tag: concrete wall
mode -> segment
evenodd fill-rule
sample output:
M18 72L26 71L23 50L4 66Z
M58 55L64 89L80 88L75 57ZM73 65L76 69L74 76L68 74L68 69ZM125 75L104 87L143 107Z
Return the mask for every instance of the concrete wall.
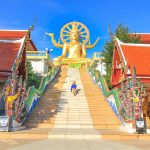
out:
M105 66L105 64L100 62L99 64L98 62L98 65L96 69L97 70L99 70L100 71L102 75L106 75Z
M48 73L48 69L47 60L43 60L45 59L41 60L28 60L31 61L31 62L33 69L34 72L41 75L43 74L47 74Z

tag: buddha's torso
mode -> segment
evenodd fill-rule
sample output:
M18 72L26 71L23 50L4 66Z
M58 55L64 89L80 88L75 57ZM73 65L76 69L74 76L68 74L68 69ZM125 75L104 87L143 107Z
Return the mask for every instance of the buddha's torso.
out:
M74 43L71 43L67 44L68 58L78 58L82 57L82 44L78 42Z

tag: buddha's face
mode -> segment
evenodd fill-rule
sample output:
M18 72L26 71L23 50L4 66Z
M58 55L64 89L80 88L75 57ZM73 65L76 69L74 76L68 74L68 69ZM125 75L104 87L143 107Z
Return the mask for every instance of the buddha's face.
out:
M78 41L79 39L79 35L77 31L72 31L70 34L70 36L71 40L75 40Z

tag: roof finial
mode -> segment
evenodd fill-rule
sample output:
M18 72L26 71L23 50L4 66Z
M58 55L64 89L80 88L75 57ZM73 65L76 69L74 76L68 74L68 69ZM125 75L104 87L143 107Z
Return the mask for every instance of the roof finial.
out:
M34 18L34 22L32 26L30 26L29 31L33 31L34 28L36 23L36 15Z

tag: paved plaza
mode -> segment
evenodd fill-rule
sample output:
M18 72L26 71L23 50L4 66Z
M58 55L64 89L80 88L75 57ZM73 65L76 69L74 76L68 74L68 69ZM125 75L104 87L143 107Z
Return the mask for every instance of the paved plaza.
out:
M137 140L123 141L109 141L98 139L100 140L92 140L66 139L59 139L51 140L53 139L34 141L36 140L13 140L9 139L4 140L0 139L0 150L30 150L28 149L36 150L101 150L99 149L108 150L149 150L150 144L150 142L148 141Z

